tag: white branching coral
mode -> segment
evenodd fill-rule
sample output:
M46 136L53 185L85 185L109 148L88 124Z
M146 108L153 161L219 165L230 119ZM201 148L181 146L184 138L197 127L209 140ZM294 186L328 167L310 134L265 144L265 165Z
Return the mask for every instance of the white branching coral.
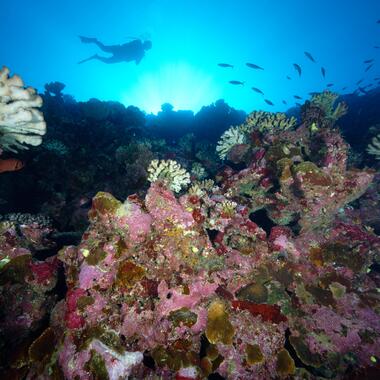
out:
M244 144L246 141L246 132L243 124L239 126L235 126L231 127L223 133L217 145L216 150L219 155L220 159L225 159L228 153L232 148L234 146L238 144Z
M148 168L148 181L153 182L159 180L163 181L171 190L175 192L180 192L181 188L187 186L190 182L190 174L175 161L173 160L152 160Z
M42 99L32 87L25 88L22 79L17 75L9 76L10 70L4 66L0 71L0 147L1 149L15 152L22 149L28 149L28 145L36 146L41 144L42 138L46 131L46 124L42 114L37 108L41 107L42 103Z
M376 160L380 160L380 134L372 138L371 142L368 146L367 148L367 152L375 157Z

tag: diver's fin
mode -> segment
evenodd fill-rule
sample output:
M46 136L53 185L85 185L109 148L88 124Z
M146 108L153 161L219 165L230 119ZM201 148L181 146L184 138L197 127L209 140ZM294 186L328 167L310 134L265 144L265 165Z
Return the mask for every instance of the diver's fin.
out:
M82 36L78 36L80 39L82 43L92 43L97 41L97 39L95 38L91 38Z
M93 59L97 59L98 57L98 55L96 54L86 59L79 61L78 64L81 64L88 61Z

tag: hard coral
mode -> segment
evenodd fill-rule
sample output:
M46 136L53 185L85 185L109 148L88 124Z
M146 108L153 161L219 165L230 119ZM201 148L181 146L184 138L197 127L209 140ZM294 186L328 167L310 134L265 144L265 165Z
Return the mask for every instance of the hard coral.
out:
M36 146L41 144L42 138L46 131L46 125L42 114L38 109L42 104L42 98L36 94L36 92L32 87L25 88L22 79L16 75L9 77L10 70L4 66L0 71L0 148L15 152L22 149L28 149L28 145Z

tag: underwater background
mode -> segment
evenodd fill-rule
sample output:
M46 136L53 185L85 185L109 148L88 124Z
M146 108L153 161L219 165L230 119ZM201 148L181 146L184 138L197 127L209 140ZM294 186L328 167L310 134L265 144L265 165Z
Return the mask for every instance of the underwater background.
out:
M316 1L199 1L144 0L140 1L4 1L0 4L0 322L0 379L20 380L221 379L380 379L380 0Z

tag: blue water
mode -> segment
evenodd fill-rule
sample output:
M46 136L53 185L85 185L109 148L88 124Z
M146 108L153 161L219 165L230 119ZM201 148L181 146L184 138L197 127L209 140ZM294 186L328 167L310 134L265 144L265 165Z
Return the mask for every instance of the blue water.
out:
M113 100L137 106L148 113L158 111L162 103L169 102L177 109L189 109L196 112L203 106L222 98L232 106L249 112L254 109L285 110L297 101L293 96L307 97L308 92L323 90L327 83L334 83L332 89L341 92L344 85L349 87L342 92L353 92L357 81L364 77L363 85L371 83L380 73L380 49L373 48L380 45L380 0L321 0L317 1L287 0L258 1L254 0L192 0L134 0L74 0L59 1L49 0L2 0L0 30L2 38L0 46L0 63L9 66L12 71L20 74L26 83L42 91L45 83L57 80L66 84L64 92L73 95L76 100L86 100L93 97L103 100ZM94 60L78 66L77 62L101 51L94 45L80 43L78 35L96 37L105 44L123 44L132 38L151 39L153 46L138 66L134 62L108 65ZM375 59L373 67L366 73L363 60ZM265 70L254 70L245 66L246 61L262 66ZM295 62L302 67L302 77L298 76L293 66ZM220 62L234 64L234 69L217 67ZM310 52L318 63L313 63L304 55L304 51ZM244 86L228 84L231 79L245 82ZM252 85L265 92L263 96L251 90ZM326 80L321 77L320 66L326 67ZM265 104L264 99L270 100L275 106ZM288 74L292 79L285 79Z

